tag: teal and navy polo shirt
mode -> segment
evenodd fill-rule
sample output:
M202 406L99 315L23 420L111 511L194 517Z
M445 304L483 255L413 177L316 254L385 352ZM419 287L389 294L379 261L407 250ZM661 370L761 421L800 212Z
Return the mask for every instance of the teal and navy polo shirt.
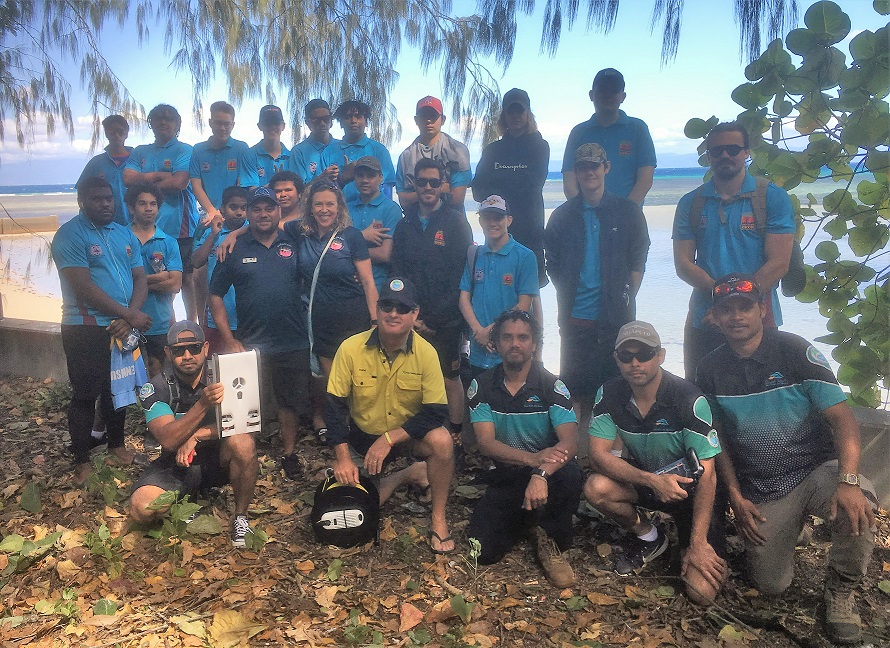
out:
M694 384L663 370L655 401L646 416L642 416L633 401L633 392L628 382L622 377L613 378L600 387L597 393L588 432L590 436L611 440L619 436L641 470L653 472L684 457L689 449L694 449L700 460L711 459L721 452L720 442L713 424L712 411L706 398Z
M545 369L540 362L533 361L525 384L514 396L505 388L503 367L499 365L481 374L471 382L467 392L472 423L490 422L495 425L495 439L513 448L531 452L537 452L555 445L559 441L554 428L565 423L577 422L571 403L570 393L562 381Z
M762 343L751 357L741 358L726 344L707 355L699 364L696 383L711 400L715 415L721 426L721 435L730 451L743 495L755 504L780 499L789 493L820 465L836 457L831 428L822 411L846 400L827 360L814 346L799 336L774 329L764 329Z
M515 307L521 295L539 296L539 287L537 269L537 260L533 252L513 239L511 234L510 239L499 251L492 251L487 244L480 246L476 254L474 268L466 266L460 283L460 290L468 293L472 292L471 302L475 316L482 326L488 326L502 313ZM488 351L471 338L470 343L470 365L486 369L500 363L500 355Z

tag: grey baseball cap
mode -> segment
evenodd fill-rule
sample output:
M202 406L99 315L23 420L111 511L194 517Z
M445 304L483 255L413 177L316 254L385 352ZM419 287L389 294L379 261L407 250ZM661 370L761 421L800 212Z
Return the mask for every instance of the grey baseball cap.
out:
M172 325L168 331L167 338L167 345L172 346L177 344L197 342L198 343L205 343L205 336L203 330L198 324L190 320L183 320ZM190 334L185 336L180 340L181 334Z

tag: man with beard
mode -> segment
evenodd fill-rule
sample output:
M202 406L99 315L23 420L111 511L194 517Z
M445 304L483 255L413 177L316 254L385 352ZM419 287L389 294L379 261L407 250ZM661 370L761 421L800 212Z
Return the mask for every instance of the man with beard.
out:
M693 380L699 360L726 341L709 312L714 279L733 271L754 274L758 283L770 297L765 303L767 310L763 326L776 329L782 322L776 287L780 280L788 271L796 228L793 209L787 193L776 185L754 177L747 172L745 164L749 154L749 135L739 122L717 124L706 137L707 155L713 171L712 179L680 200L676 212L672 234L675 267L679 277L693 287L683 346L686 379ZM765 210L765 223L758 222L758 209Z
M474 510L467 534L481 543L480 564L497 563L527 530L530 534L533 547L549 581L557 588L570 587L574 581L573 570L562 554L572 544L572 516L577 506L582 484L581 471L574 458L577 447L577 425L569 394L563 383L533 358L541 339L541 328L525 310L513 309L503 313L494 321L491 336L502 362L473 380L468 390L472 422L480 452L494 460L495 468L488 477L489 486Z

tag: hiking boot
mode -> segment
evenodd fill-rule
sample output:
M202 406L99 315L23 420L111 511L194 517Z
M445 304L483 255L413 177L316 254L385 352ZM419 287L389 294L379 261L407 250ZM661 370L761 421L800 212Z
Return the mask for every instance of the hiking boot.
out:
M252 528L250 527L248 519L246 515L236 515L232 521L231 536L231 542L233 547L242 548L246 546L245 538L248 533L252 533Z
M295 480L301 476L301 468L298 457L296 453L292 453L281 458L281 465L288 479Z
M536 526L532 530L532 544L538 560L541 564L548 580L554 587L565 588L574 584L575 578L572 567L561 553L554 540L540 527Z
M664 553L669 544L669 540L662 525L654 525L659 537L652 541L644 541L635 536L631 539L629 544L625 549L622 556L616 561L615 572L623 576L640 573L646 565Z
M828 634L832 641L839 644L854 644L861 638L862 626L860 615L856 612L855 605L854 591L851 587L842 585L826 584L824 591L825 613L825 623Z

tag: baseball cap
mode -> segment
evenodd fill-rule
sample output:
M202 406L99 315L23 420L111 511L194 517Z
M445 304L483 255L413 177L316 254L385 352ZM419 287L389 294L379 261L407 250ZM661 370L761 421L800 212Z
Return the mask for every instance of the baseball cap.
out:
M622 326L619 330L615 345L616 350L623 344L629 341L636 341L653 348L657 348L661 346L660 337L652 324L638 320L632 321Z
M606 153L602 146L596 143L585 143L578 147L575 152L575 156L574 165L584 162L603 163L607 161Z
M309 101L306 105L304 109L304 113L307 117L315 110L319 108L324 108L330 111L330 105L325 100L321 99L314 99Z
M598 84L602 85L604 89L614 92L623 92L625 88L625 81L623 75L617 70L613 68L606 68L599 71L594 78L593 85L594 89Z
M500 195L491 195L480 203L478 214L489 213L494 213L502 215L507 215L509 212L505 201Z
M371 170L382 174L382 167L379 160L372 156L364 156L355 161L353 165L354 169L363 168L371 169Z
M763 295L757 282L754 275L742 273L730 273L717 279L712 290L713 305L718 306L723 303L732 298L743 298L748 300L753 303L758 303L763 299Z
M444 114L441 100L432 96L427 96L418 101L416 108L416 113L419 113L422 108L431 108L436 111L436 113L440 115Z
M261 124L273 124L284 123L282 112L280 108L274 105L266 105L260 109L258 122Z
M527 110L530 110L530 101L529 96L526 91L517 88L513 88L504 95L502 103L502 109L505 110L514 104L519 104Z
M417 307L415 287L411 281L405 278L397 277L393 277L386 281L381 288L378 301L394 301L402 304L412 309Z
M196 323L190 320L184 320L175 323L169 329L167 335L167 345L172 346L177 344L197 342L200 343L205 343L205 336L200 326ZM183 339L179 339L181 334L188 334L183 336Z
M273 203L276 205L280 205L274 192L264 186L262 187L258 187L251 192L248 201L248 207L260 201L268 201Z

